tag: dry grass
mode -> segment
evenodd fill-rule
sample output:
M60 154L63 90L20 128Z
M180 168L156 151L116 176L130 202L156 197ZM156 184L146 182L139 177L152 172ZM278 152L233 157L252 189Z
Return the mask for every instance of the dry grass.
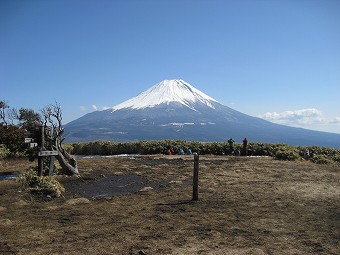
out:
M339 254L340 246L340 184L339 168L332 166L322 166L307 162L287 162L264 158L201 156L199 179L200 185L198 202L191 202L192 189L191 184L193 165L193 158L188 156L157 156L99 158L93 159L79 159L78 163L82 173L82 178L66 177L58 177L67 189L65 198L43 201L35 199L23 192L18 192L18 185L13 181L0 181L0 254L106 254L138 254L141 250L146 254L318 254ZM119 191L128 189L135 191L134 187L153 186L154 190L110 197L110 195L91 197L86 190L97 186L97 194L101 189L107 191L107 185ZM7 163L3 162L0 171L13 166L16 162ZM124 181L124 187L115 187L117 178ZM25 169L23 162L18 162L17 168Z

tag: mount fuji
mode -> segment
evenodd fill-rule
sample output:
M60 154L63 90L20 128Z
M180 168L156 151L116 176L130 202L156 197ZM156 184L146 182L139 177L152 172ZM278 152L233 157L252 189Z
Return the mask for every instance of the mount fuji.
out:
M340 148L340 134L329 133L285 126L269 122L262 119L244 114L221 104L183 80L164 80L138 95L124 102L106 110L89 113L65 125L65 133L66 141L70 142L104 140L119 141L174 139L202 141L225 141L232 137L236 142L241 142L244 137L251 141L279 143L285 143L293 145L312 145L336 147Z

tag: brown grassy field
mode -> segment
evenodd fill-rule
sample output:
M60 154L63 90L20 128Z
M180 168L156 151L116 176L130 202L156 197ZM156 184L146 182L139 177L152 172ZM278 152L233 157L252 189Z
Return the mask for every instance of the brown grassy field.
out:
M63 198L35 198L23 191L14 180L0 181L0 254L188 254L269 254L340 254L340 170L337 166L317 165L307 161L289 162L275 160L265 157L200 156L199 181L199 202L191 202L192 191L193 156L170 156L156 155L150 156L95 158L80 158L78 162L82 177L57 177L66 188L66 192ZM0 172L9 171L24 171L30 163L23 161L1 161ZM145 187L153 187L143 191L139 191Z

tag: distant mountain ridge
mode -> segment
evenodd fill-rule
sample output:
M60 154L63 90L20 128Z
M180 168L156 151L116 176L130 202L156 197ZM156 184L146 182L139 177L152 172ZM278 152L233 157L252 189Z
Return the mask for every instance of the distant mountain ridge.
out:
M225 141L232 137L236 141L240 143L245 136L251 141L279 143L286 143L292 145L308 145L327 146L340 148L340 134L329 133L285 126L269 122L262 119L244 114L221 104L217 101L183 80L164 80L136 96L124 102L106 110L89 113L65 125L65 131L66 141L72 142L102 140L123 141L173 139L204 141Z

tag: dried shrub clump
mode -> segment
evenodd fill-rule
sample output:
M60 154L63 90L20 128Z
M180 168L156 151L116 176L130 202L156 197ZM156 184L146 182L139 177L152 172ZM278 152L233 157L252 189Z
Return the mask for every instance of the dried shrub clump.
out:
M52 176L41 176L41 177L37 175L37 172L32 169L30 169L30 170L20 175L17 180L23 188L29 191L33 194L42 195L49 195L52 197L61 197L65 191L65 189L60 182L59 182Z

